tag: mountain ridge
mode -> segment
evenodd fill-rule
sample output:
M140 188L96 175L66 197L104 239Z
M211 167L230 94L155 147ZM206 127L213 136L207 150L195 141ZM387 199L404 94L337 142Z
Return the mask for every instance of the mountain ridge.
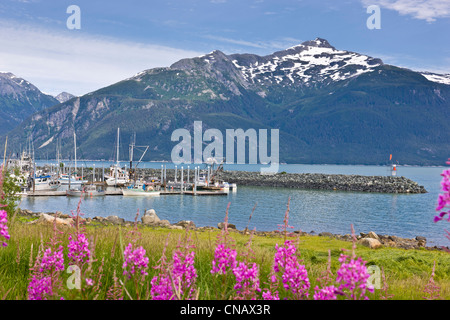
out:
M215 128L222 130L229 128L280 128L280 161L294 163L383 164L390 153L394 153L403 164L444 164L450 152L448 144L450 127L443 119L449 116L450 86L429 80L419 72L384 64L382 60L353 52L337 49L324 39L317 38L264 57L251 54L226 54L217 50L198 57L183 59L174 63L169 67L148 69L119 82L36 113L10 133L10 139L18 143L30 134L34 137L38 155L43 152L54 153L54 140L63 139L67 154L73 153L72 134L76 131L79 144L85 156L99 159L111 157L114 146L115 132L119 126L126 140L136 131L139 144L151 146L149 160L168 160L173 146L170 136L174 129L185 128L192 132L194 120L203 121L204 129ZM128 158L124 147L120 158Z

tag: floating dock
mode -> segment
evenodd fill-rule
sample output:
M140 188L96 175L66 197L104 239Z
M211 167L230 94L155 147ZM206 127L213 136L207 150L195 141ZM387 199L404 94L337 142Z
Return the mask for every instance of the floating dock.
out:
M63 191L42 191L28 192L25 194L21 194L22 196L31 197L37 197L56 196L66 196L66 192L65 190ZM104 192L106 196L121 195L123 195L121 190L108 190Z
M181 195L183 194L195 196L212 196L227 195L227 192L213 191L195 191L197 192L189 191L183 191L185 192L177 191L161 191L160 195ZM37 191L33 192L29 192L25 194L21 194L22 196L27 197L38 197L61 196L66 196L66 191ZM123 194L121 190L105 190L105 196L118 196ZM89 197L88 195L85 197Z

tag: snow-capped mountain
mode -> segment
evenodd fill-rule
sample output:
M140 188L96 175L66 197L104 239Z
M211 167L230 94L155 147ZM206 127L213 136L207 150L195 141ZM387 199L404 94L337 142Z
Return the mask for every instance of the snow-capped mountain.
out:
M373 70L378 66L383 64L382 60L353 52L342 50L338 50L329 44L327 40L316 38L315 40L305 42L301 44L267 56L261 57L254 55L246 55L236 54L231 56L234 65L240 70L247 81L257 84L272 83L291 85L313 85L319 83L327 83L331 81L336 81L345 80Z

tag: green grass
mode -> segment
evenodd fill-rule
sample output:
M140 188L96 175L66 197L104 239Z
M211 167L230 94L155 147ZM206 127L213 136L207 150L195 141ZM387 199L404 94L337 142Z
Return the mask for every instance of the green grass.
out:
M409 300L414 299L422 299L424 288L430 277L434 262L436 262L435 282L440 288L440 298L450 299L450 254L441 251L415 250L407 250L395 248L383 248L375 250L358 246L355 253L370 265L375 265L384 269L389 293L394 295L393 299ZM30 257L35 260L40 242L47 243L53 234L53 226L32 225L25 223L22 218L10 223L10 239L7 247L0 248L0 298L18 300L27 299L27 288L30 276ZM114 270L119 279L125 280L122 275L123 249L128 243L131 227L105 226L92 224L87 226L86 233L91 242L95 243L95 261L92 265L91 277L96 280L98 275L102 273L101 284L98 290L68 290L65 285L70 273L61 273L62 289L61 294L67 299L106 299L106 292L113 283ZM191 236L196 251L195 264L198 275L197 284L199 294L198 298L203 300L222 299L224 294L228 299L233 291L231 277L226 284L226 288L222 286L222 279L210 274L218 230L192 231ZM316 279L326 270L329 250L331 254L331 269L334 275L339 267L338 258L343 249L351 250L351 243L325 237L311 236L301 236L298 246L311 283L311 296L317 283ZM151 267L157 265L168 238L167 256L170 257L178 242L186 234L184 230L172 230L161 228L139 227L140 237L137 243L146 249L150 267L146 284L140 288L140 299L146 298L150 288L149 281L158 272ZM252 244L254 260L260 267L261 286L265 287L271 267L276 244L283 244L283 237L254 236ZM234 241L239 254L244 252L249 236L234 232L229 232ZM60 237L67 257L68 234L75 230L66 227ZM131 296L135 297L135 288L131 282L126 282L126 289ZM381 290L375 290L375 294L369 294L370 299L380 299ZM64 265L68 266L67 258ZM103 272L97 272L100 267Z

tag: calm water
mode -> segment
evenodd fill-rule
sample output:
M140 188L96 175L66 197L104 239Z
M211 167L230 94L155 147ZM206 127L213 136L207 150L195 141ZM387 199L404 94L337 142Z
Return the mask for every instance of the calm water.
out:
M445 228L450 229L448 222L433 223L437 198L440 191L441 173L445 167L398 167L398 175L412 179L425 187L429 193L412 195L400 194L382 194L330 191L297 190L281 188L249 187L238 186L237 191L226 196L181 196L177 195L148 198L113 196L85 199L80 208L85 217L116 215L127 220L133 221L137 211L142 213L147 209L155 209L158 216L173 223L183 220L192 220L199 226L215 226L224 219L226 207L230 202L229 222L235 224L238 229L245 229L253 207L257 204L255 211L248 228L261 231L276 230L283 222L287 201L290 196L290 223L296 230L320 232L325 231L342 234L350 233L350 224L353 224L357 233L373 231L377 233L406 237L425 236L428 240L428 245L448 245L449 241L445 237ZM291 173L316 173L378 175L388 175L388 168L378 166L309 165L281 165L279 170ZM20 207L38 212L53 212L58 210L68 214L76 211L78 199L66 197L38 197L34 198L24 198ZM259 166L251 165L226 165L225 170L240 170L257 171ZM96 169L109 166L108 162L85 162L79 161L79 165L90 167L95 164ZM140 164L140 168L161 168L161 163L148 162ZM173 168L172 164L167 164L167 168Z

